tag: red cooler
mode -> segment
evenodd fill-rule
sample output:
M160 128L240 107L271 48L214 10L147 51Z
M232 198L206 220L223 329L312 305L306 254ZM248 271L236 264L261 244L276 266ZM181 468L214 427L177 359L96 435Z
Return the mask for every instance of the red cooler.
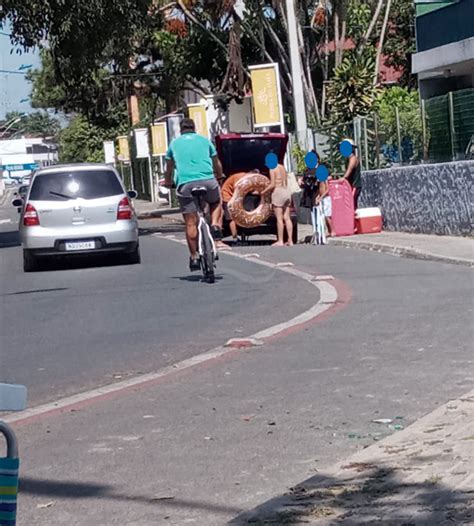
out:
M347 180L341 179L337 180L331 180L329 183L329 194L331 198L332 212L332 219L333 229L335 236L340 236L353 235L355 227L354 216L354 204L351 186Z
M378 233L382 231L382 216L380 208L362 208L357 210L355 215L356 221L357 234L363 234Z

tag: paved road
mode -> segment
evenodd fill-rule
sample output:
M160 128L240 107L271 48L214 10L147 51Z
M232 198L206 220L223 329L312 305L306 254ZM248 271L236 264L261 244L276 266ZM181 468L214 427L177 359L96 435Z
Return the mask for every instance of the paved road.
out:
M113 266L103 261L75 265L59 265L46 272L23 274L20 246L0 248L1 343L0 348L0 380L25 384L28 388L30 405L55 399L141 373L152 371L226 342L229 338L238 337L243 329L255 331L287 319L287 312L300 312L318 300L317 291L293 277L285 281L272 280L273 272L224 255L219 265L218 283L212 286L201 283L198 276L188 276L186 249L181 246L149 235L141 238L143 264L135 266ZM10 245L18 239L10 223L4 223L0 236ZM11 211L4 209L1 213L15 217ZM285 309L278 307L283 302Z
M18 428L23 450L22 524L45 526L51 524L89 525L224 524L244 511L284 492L288 488L393 431L371 420L389 417L405 426L450 399L465 394L474 385L474 363L472 355L472 270L451 265L409 260L337 247L298 246L291 250L256 246L239 252L258 252L265 261L292 261L297 268L319 274L332 274L346 283L352 291L352 301L329 319L252 351L234 355L220 363L198 369L143 390L55 416ZM269 310L290 314L308 291L287 275L278 273L270 283L293 293L284 295L287 302ZM146 252L164 257L181 249L170 242L151 237L146 240ZM241 308L236 315L250 333L256 322ZM218 285L230 284L225 294L240 294L231 275ZM258 271L251 263L239 261L239 269L251 275ZM120 292L109 290L109 301L123 302ZM224 296L215 299L221 305Z

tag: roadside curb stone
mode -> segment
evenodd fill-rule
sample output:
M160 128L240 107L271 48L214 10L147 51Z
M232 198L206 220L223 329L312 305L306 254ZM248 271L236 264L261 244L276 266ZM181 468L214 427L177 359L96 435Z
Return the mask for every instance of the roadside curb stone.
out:
M413 248L399 247L392 245L354 240L353 241L331 238L330 244L350 248L355 248L389 254L402 257L424 260L428 260L446 263L448 263L473 267L474 265L473 261L463 258L457 258L439 255L424 251L418 250Z
M403 236L403 241L399 242L383 242L375 240L360 239L358 235L351 236L350 238L344 237L331 237L328 241L328 246L339 246L356 249L367 250L407 258L453 264L470 267L474 267L474 240L472 240L472 258L446 255L446 250L443 250L444 253L436 253L436 245L431 251L413 246L406 246L408 243L417 245L418 239L418 234L398 233L398 237ZM312 229L311 225L300 225L300 236L303 240L307 234L312 234ZM439 248L439 241L443 242L443 236L432 236L436 243ZM460 244L462 241L464 248L463 254L466 252L465 248L466 238L460 238ZM450 239L450 243L457 243L457 239L451 237L445 239Z

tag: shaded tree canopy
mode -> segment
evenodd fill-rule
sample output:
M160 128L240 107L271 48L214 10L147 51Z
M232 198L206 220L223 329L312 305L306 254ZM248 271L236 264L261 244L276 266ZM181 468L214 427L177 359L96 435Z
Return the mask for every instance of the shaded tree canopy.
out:
M51 106L69 112L79 112L95 123L117 125L117 105L123 109L123 101L133 92L143 99L151 99L150 111L159 107L169 110L180 105L180 94L185 86L202 94L208 91L221 94L225 102L242 99L248 79L247 69L249 65L263 62L279 62L282 91L286 107L291 115L292 85L288 47L288 25L284 0L174 0L68 0L3 0L0 20L10 20L14 42L25 47L43 47L43 71L31 74L34 80L33 101L39 107ZM345 0L295 0L304 92L308 112L318 124L324 114L323 99L323 83L343 76L337 72L346 59L375 56L381 33L386 29L386 36L381 43L389 64L404 69L403 83L410 82L409 57L413 42L412 27L409 22L414 12L410 0ZM349 55L345 48L347 36L352 38L357 52ZM378 83L374 64L373 82Z

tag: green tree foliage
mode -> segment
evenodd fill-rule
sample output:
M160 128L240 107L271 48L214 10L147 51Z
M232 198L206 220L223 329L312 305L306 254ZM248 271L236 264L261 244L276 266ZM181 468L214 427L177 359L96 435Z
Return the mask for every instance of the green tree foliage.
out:
M416 85L416 76L411 74L411 56L416 50L415 32L414 28L415 20L415 13L414 2L411 0L393 0L393 4L389 21L388 32L384 46L385 64L399 69L402 73L400 84L413 89Z
M27 48L38 46L43 47L46 41L51 51L55 68L61 77L65 70L69 74L64 76L63 81L68 85L73 86L94 74L97 68L107 63L114 64L114 67L126 67L128 57L132 54L134 46L134 37L146 18L150 0L27 0L3 0L0 15L0 21L9 20L12 27L13 40L18 44Z
M396 113L396 108L398 108L399 114L401 139L403 144L409 144L408 150L404 155L404 161L408 161L412 158L419 159L423 158L423 138L422 119L419 100L419 94L417 90L412 90L397 86L384 90L378 98L376 106L379 122L380 134L383 140L383 143L398 150L398 137Z
M21 117L21 120L12 127L11 130L15 135L27 135L33 137L56 137L60 129L59 121L44 111L37 111L24 116L19 112L10 112L6 114L5 122L10 122L17 118Z
M60 152L60 162L68 163L73 162L103 162L103 141L111 138L115 138L114 130L102 128L91 123L83 116L78 115L71 120L68 127L63 130L60 134L59 140Z
M366 2L362 2L358 0L351 0L348 6L347 19L348 17L348 32L347 30L348 37L357 43L361 40L369 25L372 14L370 5Z
M122 88L114 80L108 71L103 68L98 69L86 80L75 85L74 90L63 81L62 77L54 67L52 51L44 48L41 52L41 69L30 72L27 77L32 84L31 98L33 107L46 109L51 108L64 113L78 113L82 114L93 123L105 127L116 127L127 121L127 112Z
M201 94L220 92L224 102L242 96L242 70L253 64L264 62L279 62L282 90L286 108L292 108L292 85L288 47L288 26L284 0L245 0L246 11L243 20L235 13L235 0L87 0L3 0L0 21L9 19L14 41L26 47L48 47L43 52L43 69L30 75L34 81L33 102L39 108L51 107L69 113L79 113L95 126L114 129L126 120L125 101L130 94L138 94L148 121L155 117L157 107L171 112L182 105L182 90L185 86ZM350 118L357 113L365 114L373 104L374 92L366 78L369 71L374 79L375 63L371 72L366 62L374 56L381 29L384 10L382 0L323 0L319 1L295 0L298 28L299 46L303 68L302 76L304 95L308 113L317 126L320 122L323 81L333 80L327 94L331 121ZM410 84L409 56L413 46L413 8L411 0L393 0L384 48L386 63L404 70L403 83ZM344 50L344 41L347 36L354 41L356 52Z
M380 88L373 86L374 57L367 53L360 57L354 53L347 53L342 63L335 71L333 79L328 89L328 98L330 110L330 122L339 125L351 122L356 116L365 116L371 113L374 107L375 102L380 92Z

